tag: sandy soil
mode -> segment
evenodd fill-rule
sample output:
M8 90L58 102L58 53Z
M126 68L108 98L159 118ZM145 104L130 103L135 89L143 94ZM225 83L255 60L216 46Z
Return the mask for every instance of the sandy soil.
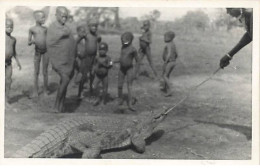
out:
M164 122L160 124L153 135L148 139L145 153L139 154L131 149L118 150L101 154L103 159L109 159L208 159L221 160L230 159L251 159L252 122L251 105L251 76L250 67L237 69L227 68L226 71L221 70L214 78L203 85L196 91L185 101L174 109L168 116ZM32 89L32 49L23 51L21 42L18 47L22 56L21 61L23 65L23 70L19 72L15 66L14 68L13 83L11 92L12 102L10 106L5 111L5 144L4 153L5 157L10 157L17 150L29 142L45 130L52 126L63 119L78 116L111 116L111 118L118 116L123 116L126 118L130 118L151 110L157 110L174 105L176 103L186 95L189 88L199 83L210 75L216 67L216 62L211 61L209 65L198 66L201 70L205 66L207 70L202 73L194 73L192 69L186 70L180 61L171 77L171 81L173 86L173 97L165 98L159 89L159 82L152 79L144 75L139 78L134 84L134 93L137 100L136 106L137 112L134 112L126 110L120 113L116 110L117 82L117 73L118 67L116 66L110 71L109 102L106 106L102 105L94 107L87 97L87 88L85 93L86 98L79 103L76 98L77 87L72 80L69 86L66 102L66 113L56 114L50 112L55 99L58 79L56 74L50 69L50 82L49 87L52 93L47 97L40 96L38 102L28 98ZM189 55L185 52L193 52L180 48L180 55ZM116 55L116 48L112 46L109 53ZM161 66L160 61L156 62L156 70L160 71ZM112 40L118 37L105 37L106 40ZM145 64L144 69L151 73L150 69ZM155 55L160 54L160 51L154 51ZM180 40L178 44L185 43ZM251 52L247 50L242 54ZM186 60L189 58L185 57L181 60ZM186 66L191 63L186 61ZM81 155L75 155L76 159ZM39 83L42 85L42 78ZM207 52L201 55L207 55ZM205 59L201 59L206 63Z

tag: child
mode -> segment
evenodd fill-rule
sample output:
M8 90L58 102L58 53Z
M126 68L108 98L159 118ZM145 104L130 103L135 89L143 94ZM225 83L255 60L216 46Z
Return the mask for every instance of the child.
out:
M10 103L10 99L9 94L11 86L12 81L11 76L12 78L12 58L14 57L19 68L20 71L22 67L17 57L16 52L16 40L11 34L13 30L13 20L11 19L6 19L5 28L6 33L5 42L5 79L5 94L6 100L4 100L8 103Z
M86 73L87 71L86 69L87 67L80 63L85 62L82 60L86 58L85 55L85 45L84 41L81 41L81 42L77 44L76 48L77 52L76 50L75 68L75 82L76 84L79 83L82 77L82 74ZM81 25L77 27L77 35L76 39L80 39L84 37L86 35L86 31L84 26L82 25Z
M43 11L38 10L34 12L34 17L36 21L36 25L30 28L29 30L28 45L30 45L34 44L35 46L34 66L34 85L33 96L31 97L38 97L38 79L40 67L41 57L42 59L42 69L44 84L43 91L44 95L47 95L48 79L48 68L49 58L45 54L47 50L46 46L46 42L47 28L41 25L45 23L45 15Z
M118 77L118 89L119 105L122 105L123 103L123 86L125 77L127 78L128 98L128 106L130 110L135 111L135 110L132 106L133 102L132 95L132 85L133 81L136 77L137 73L139 70L139 65L140 63L138 55L136 49L132 46L132 42L134 37L132 33L130 32L125 32L121 37L122 46L121 50L121 54L119 62L120 62L120 67ZM134 58L136 62L136 67L134 75L133 73L133 60Z
M93 68L93 74L95 74L96 80L95 78L94 84L94 88L98 88L97 87L100 82L102 82L102 98L100 94L98 98L94 105L98 105L103 99L103 104L106 104L106 97L108 89L108 72L112 65L113 64L110 57L108 56L107 55L108 47L107 43L101 42L99 45L99 54L96 58L95 60L95 64Z
M162 89L166 91L165 97L170 96L172 95L170 83L169 78L172 71L176 64L176 60L178 56L178 55L175 44L173 40L175 37L175 33L171 31L164 33L164 40L166 44L165 49L164 47L163 58L164 63L163 66L163 74L162 72L163 80L163 84L162 82L163 87Z
M75 55L76 51L75 46L75 42L72 34L70 29L65 24L67 20L68 14L68 9L65 7L60 6L56 8L56 20L52 23L50 25L48 29L46 41L48 51L47 52L51 62L53 70L59 75L60 79L59 86L56 97L55 104L54 112L63 112L64 110L64 103L67 91L67 88L70 81L73 76L74 67L75 63Z
M80 98L81 98L81 94L83 89L83 87L89 75L90 77L89 86L90 84L90 91L92 94L93 88L93 86L94 74L91 73L92 71L93 66L95 57L96 57L98 46L98 45L101 41L101 37L97 34L98 24L99 23L95 20L90 20L88 24L89 30L89 34L88 34L81 38L77 40L77 45L84 37L85 41L85 56L86 58L81 62L81 66L85 67L83 68L85 72L81 75L83 75L79 85L78 96Z
M152 61L151 54L151 50L150 45L152 41L152 34L150 30L150 24L149 20L147 20L143 22L143 26L140 28L143 30L143 34L142 35L139 39L140 43L140 50L139 48L140 60L142 61L144 56L146 55L147 57L147 59L153 72L156 78L157 76L157 72L156 72Z

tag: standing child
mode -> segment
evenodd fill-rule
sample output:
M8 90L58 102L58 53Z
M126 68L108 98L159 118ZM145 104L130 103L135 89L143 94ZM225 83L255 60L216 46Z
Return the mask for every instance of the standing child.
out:
M80 99L83 89L83 87L88 77L89 74L90 78L89 80L90 90L91 94L93 90L93 81L95 76L91 73L92 71L93 66L95 58L97 53L98 45L101 41L101 37L97 34L98 24L99 23L95 20L90 20L88 24L89 30L89 34L88 34L77 40L77 44L83 39L85 39L85 57L86 57L83 61L82 59L81 65L85 72L84 72L79 85L78 96Z
M122 44L120 60L120 67L118 77L118 91L119 105L122 105L123 103L123 86L125 77L127 78L128 98L128 106L130 110L135 111L135 109L131 106L133 105L132 92L132 85L133 81L136 77L137 73L139 70L140 61L136 50L132 45L132 42L134 37L132 33L130 32L124 32L126 33L122 34L121 39ZM136 62L136 66L135 73L133 73L133 62L134 58Z
M152 70L156 78L157 76L157 72L155 70L151 56L151 50L150 45L152 42L152 34L150 30L150 24L149 20L146 20L143 22L143 26L140 28L143 30L143 34L142 35L139 39L140 43L140 50L139 48L140 60L142 61L144 56L146 55L147 57L147 59Z
M87 73L86 66L82 66L82 64L80 63L84 62L85 56L85 42L83 40L79 43L77 44L76 49L75 67L75 83L79 83L84 73ZM86 34L85 26L81 25L77 27L77 35L76 39L80 39L84 37Z
M94 88L98 88L97 87L101 81L102 83L102 95L99 95L98 99L95 103L94 105L98 105L103 99L103 104L106 104L106 98L108 90L108 72L110 68L111 68L113 63L112 64L111 58L107 55L108 47L107 43L101 42L99 45L99 54L96 58L95 60L95 64L93 68L93 74L95 74Z
M47 28L41 25L43 25L45 21L45 15L43 11L38 10L34 12L34 17L36 21L36 25L30 28L29 30L28 45L30 45L34 44L35 46L34 66L34 83L33 98L38 97L38 79L40 68L40 64L42 58L42 67L43 79L44 83L43 90L44 95L47 95L48 88L48 68L49 58L45 54L47 50L46 46L46 42Z
M175 44L173 40L175 37L175 33L171 31L164 33L164 40L166 44L166 45L163 52L163 62L164 60L163 69L163 74L162 72L163 80L163 87L162 89L166 91L165 97L173 95L172 94L169 78L172 71L176 64L176 60L178 56L178 55Z
M12 78L12 58L14 57L19 68L19 70L21 70L21 66L16 54L16 40L11 34L13 30L13 20L9 19L6 19L5 28L6 33L5 42L5 79L5 92L6 102L9 103L10 101L9 93L10 91L12 81L11 76Z

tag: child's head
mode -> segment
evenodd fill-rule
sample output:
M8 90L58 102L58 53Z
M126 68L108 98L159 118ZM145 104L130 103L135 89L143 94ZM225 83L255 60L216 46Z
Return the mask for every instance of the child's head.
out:
M77 33L79 37L82 37L86 35L86 30L84 26L83 25L79 25L78 27L77 25Z
M98 28L98 24L97 20L93 19L91 19L88 23L88 25L90 33L96 34L94 33L96 33Z
M69 15L68 18L68 22L70 22L70 23L74 21L74 19L72 15Z
M175 37L175 33L173 31L169 31L165 33L164 36L164 40L167 44L167 42L171 42Z
M133 39L134 39L134 37L132 33L130 32L126 32L122 34L121 37L121 41L123 46L127 46L131 44Z
M233 17L239 17L241 14L242 16L243 10L242 8L226 8L226 10L227 14L231 15Z
M150 28L150 21L149 20L145 20L144 22L143 20L143 26L140 28L143 29L144 31L148 31Z
M42 24L46 23L45 22L45 13L43 11L39 10L35 11L34 11L33 15L34 13L34 17L37 23Z
M108 46L107 43L103 42L102 41L99 45L99 52L100 56L105 56L108 50Z
M11 34L13 30L13 20L9 18L7 18L6 21L5 26L6 32L7 34Z
M60 6L56 8L56 18L59 23L63 25L66 23L68 16L68 11L66 7L65 7Z

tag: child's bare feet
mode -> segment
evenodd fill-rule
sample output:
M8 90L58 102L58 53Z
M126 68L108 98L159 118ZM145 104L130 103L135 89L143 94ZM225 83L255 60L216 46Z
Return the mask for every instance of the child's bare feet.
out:
M123 99L122 98L118 98L118 104L120 107L123 103Z
M165 96L166 97L168 97L172 96L172 92L170 91L166 93Z
M39 96L38 91L37 93L35 90L31 96L32 99L40 97Z
M95 106L99 105L101 101L99 97L94 103L93 105Z
M129 110L133 111L137 111L136 110L135 107L134 109L132 105L128 105Z
M132 105L136 104L137 100L136 98L132 98L131 102L131 106Z
M43 91L43 96L46 97L50 94L50 92L46 90L47 91Z

